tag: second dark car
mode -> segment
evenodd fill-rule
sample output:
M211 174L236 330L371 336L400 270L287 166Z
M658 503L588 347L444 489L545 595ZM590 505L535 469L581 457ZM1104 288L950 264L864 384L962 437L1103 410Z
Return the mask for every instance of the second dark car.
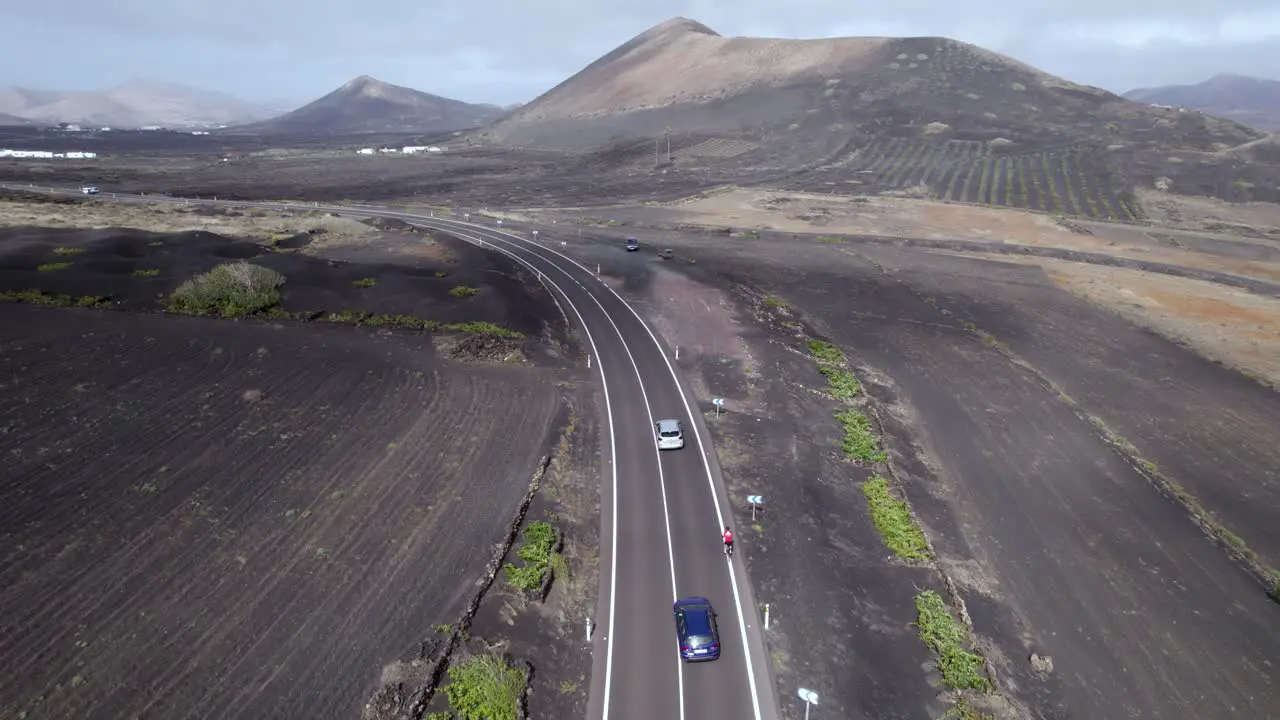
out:
M716 620L716 614L709 600L703 597L694 596L680 599L674 603L673 610L681 658L687 661L716 660L720 655L720 642Z

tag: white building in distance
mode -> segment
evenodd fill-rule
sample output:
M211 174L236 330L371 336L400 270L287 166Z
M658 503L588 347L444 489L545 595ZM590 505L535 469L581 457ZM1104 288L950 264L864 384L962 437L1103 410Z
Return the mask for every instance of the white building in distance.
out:
M22 150L0 149L0 157L15 158L38 159L50 159L54 158L75 159L92 159L97 157L97 153L89 152L74 151L63 153L55 153L51 151L33 150Z

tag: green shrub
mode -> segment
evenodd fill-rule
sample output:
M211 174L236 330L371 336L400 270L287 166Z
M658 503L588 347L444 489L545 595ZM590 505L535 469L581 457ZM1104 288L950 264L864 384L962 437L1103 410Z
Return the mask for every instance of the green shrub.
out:
M882 462L887 458L886 454L880 447L879 441L873 432L871 421L860 412L852 408L848 408L835 413L836 418L844 430L844 437L841 444L844 452L851 457L867 462Z
M956 622L939 594L930 590L920 593L915 600L917 611L917 624L921 638L937 655L937 664L946 686L953 689L990 690L990 684L983 672L983 659L979 655L966 651L963 646L967 639L965 630Z
M279 287L285 282L284 276L274 270L245 262L238 262L221 265L183 283L171 294L169 306L172 311L195 315L214 314L225 317L236 317L248 315L276 306L280 301Z
M526 563L520 567L508 562L504 567L508 583L519 590L534 591L541 587L547 571L553 562L553 547L555 543L555 530L548 522L536 521L527 526L522 532L522 544L517 550L517 556Z
M372 277L366 277L355 281L352 283L355 287L364 288L369 288L374 287L377 283L377 279Z
M808 340L808 348L810 353L819 363L836 364L841 364L846 360L841 350L833 344L818 340Z
M832 395L839 399L851 399L857 395L861 389L860 383L853 373L827 365L820 365L819 370L827 378Z
M450 707L460 720L516 720L519 709L519 700L527 682L526 670L508 665L502 658L492 655L483 655L469 658L458 665L449 667L447 673L451 682L444 688Z
M47 263L38 265L37 270L41 272L45 272L61 270L69 267L74 263L68 262L56 262L52 263Z
M905 559L925 559L932 556L921 528L916 523L906 502L891 495L886 478L874 476L861 486L868 503L874 524L888 548L897 555Z
M462 285L457 285L449 291L450 295L459 298L464 298L473 296L479 293L479 289Z

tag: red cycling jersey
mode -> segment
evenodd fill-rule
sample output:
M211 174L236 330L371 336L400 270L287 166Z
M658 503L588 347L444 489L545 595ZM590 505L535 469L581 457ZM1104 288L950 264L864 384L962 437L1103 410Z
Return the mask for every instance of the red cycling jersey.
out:
M733 541L733 536L731 531L726 530L723 535L723 539L725 544L731 544Z

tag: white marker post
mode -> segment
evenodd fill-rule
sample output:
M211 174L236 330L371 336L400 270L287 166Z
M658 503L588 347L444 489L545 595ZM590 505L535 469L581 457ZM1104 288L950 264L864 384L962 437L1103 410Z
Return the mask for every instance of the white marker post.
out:
M716 411L716 416L718 419L722 407L724 402L724 398L713 398L712 401L715 407Z
M815 692L800 687L798 693L801 699L805 701L806 705L806 709L805 716L806 720L809 718L810 706L818 704L818 696Z
M592 625L591 620L588 615L586 618L586 642L590 643L592 632Z
M587 368L590 369L591 367L591 355L587 354Z
M763 498L759 495L748 495L747 499L751 506L752 510L752 522L755 522L757 506L763 503Z
M767 602L764 607L764 629L768 631L770 623L769 618L770 606Z
M679 346L675 346L674 351L675 349L674 355L677 360L679 359Z

